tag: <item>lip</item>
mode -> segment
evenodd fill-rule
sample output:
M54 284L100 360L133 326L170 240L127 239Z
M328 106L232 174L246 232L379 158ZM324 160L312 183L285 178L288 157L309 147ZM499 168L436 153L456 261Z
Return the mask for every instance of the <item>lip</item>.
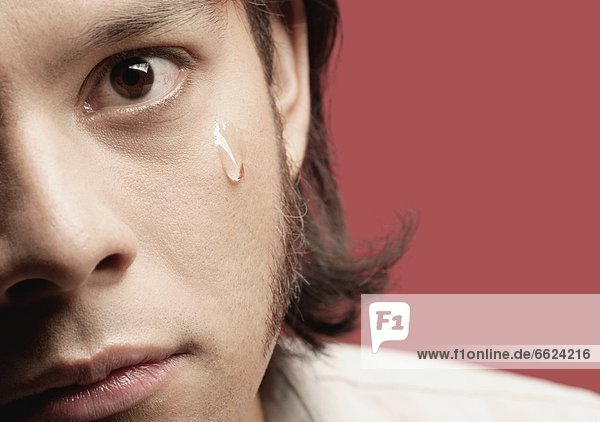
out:
M163 349L149 348L111 347L89 359L56 365L43 372L31 382L21 387L8 403L0 406L0 417L10 417L14 420L25 420L35 417L44 420L53 420L86 421L99 419L122 412L150 397L167 384L186 358L187 354L170 352Z

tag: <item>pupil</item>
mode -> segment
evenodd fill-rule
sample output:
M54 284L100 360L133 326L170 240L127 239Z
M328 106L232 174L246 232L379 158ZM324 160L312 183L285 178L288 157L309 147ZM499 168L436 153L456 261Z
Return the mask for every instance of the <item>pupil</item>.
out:
M127 69L123 75L123 82L127 85L131 86L135 85L139 82L140 78L140 76L139 72L131 69Z
M149 92L154 81L154 73L152 67L144 58L138 57L132 57L117 64L112 70L110 76L110 81L113 88L118 94L127 99L135 99L140 98Z

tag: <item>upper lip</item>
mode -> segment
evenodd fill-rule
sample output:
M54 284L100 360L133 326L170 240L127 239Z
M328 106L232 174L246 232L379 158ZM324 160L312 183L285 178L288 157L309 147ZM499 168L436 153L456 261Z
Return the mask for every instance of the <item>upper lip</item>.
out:
M0 398L0 406L37 395L51 389L56 389L76 385L90 385L107 378L110 373L116 370L146 363L155 363L160 362L176 354L164 348L152 347L110 346L91 357L72 361L64 361L57 363L42 371L30 381L17 386L9 391L4 392Z

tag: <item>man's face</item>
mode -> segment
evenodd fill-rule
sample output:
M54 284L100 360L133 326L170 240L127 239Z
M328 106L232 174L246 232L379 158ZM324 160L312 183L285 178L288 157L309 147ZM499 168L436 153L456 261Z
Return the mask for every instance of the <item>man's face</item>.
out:
M121 416L142 419L238 420L249 412L274 343L273 312L278 309L277 287L289 274L282 240L286 231L282 197L284 179L279 131L268 87L243 6L230 2L202 6L201 1L170 1L63 0L51 1L0 1L0 374L0 404L53 387L98 380L115 366L135 365L130 372L122 371L109 392L93 390L101 400L84 400L101 417L112 408L129 407ZM244 177L237 184L227 179L212 138L217 124L235 128L230 142L244 145ZM69 414L85 419L91 410L69 404ZM48 415L60 415L60 399L53 400ZM149 361L147 367L135 367L141 361Z

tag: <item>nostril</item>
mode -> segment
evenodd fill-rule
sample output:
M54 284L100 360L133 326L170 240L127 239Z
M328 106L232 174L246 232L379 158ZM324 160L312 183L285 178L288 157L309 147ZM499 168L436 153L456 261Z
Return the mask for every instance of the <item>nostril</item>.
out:
M112 268L116 268L120 267L121 263L121 258L119 254L113 254L106 257L100 261L97 265L95 269L99 271Z
M10 299L19 300L29 299L40 294L56 289L56 285L50 281L43 279L26 279L15 284L7 290L6 294Z

